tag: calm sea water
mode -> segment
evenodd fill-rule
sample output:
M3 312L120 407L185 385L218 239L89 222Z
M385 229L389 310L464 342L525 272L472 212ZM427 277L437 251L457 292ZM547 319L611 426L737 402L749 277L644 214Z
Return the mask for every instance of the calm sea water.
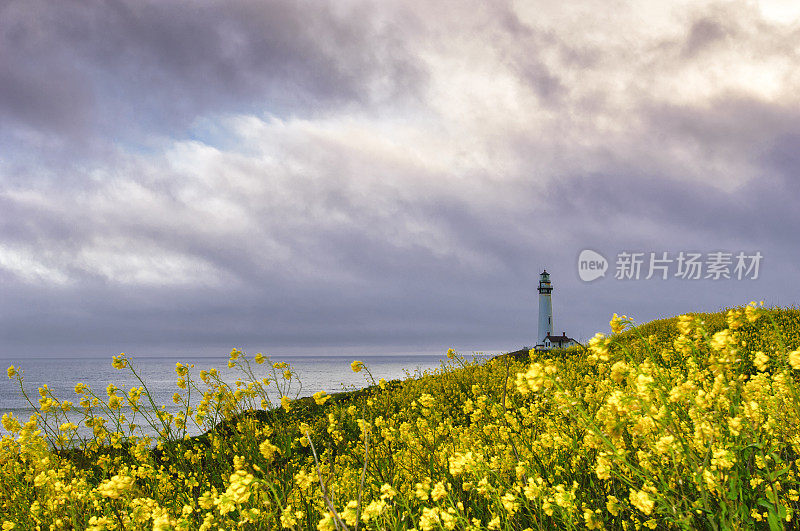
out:
M286 361L299 376L290 390L289 397L309 396L319 391L334 392L365 387L371 384L365 371L356 374L349 368L353 359L360 359L369 368L376 381L382 378L389 380L418 376L423 372L440 366L445 355L329 356L319 357L298 356L277 358L272 361ZM38 406L38 388L46 384L57 398L78 403L74 388L78 381L90 386L97 396L106 397L106 388L110 383L123 390L141 385L127 369L119 371L113 368L109 359L87 358L30 358L23 361L0 358L0 368L4 369L13 364L24 371L24 387L31 401ZM172 402L172 395L177 391L175 367L176 360L163 358L133 358L133 364L158 406L164 405L169 412L176 413L180 408ZM21 392L17 381L8 379L3 371L0 381L0 414L10 412L24 422L34 411ZM232 385L243 374L227 367L227 357L180 360L184 364L194 363L193 378L199 381L199 370L217 368L223 380ZM252 362L255 373L259 378L270 376L268 364L258 365ZM205 431L190 424L188 432L192 435ZM68 419L77 423L83 416L73 412ZM271 396L274 402L279 398L273 385ZM88 435L88 428L82 427L78 434ZM145 433L153 435L153 430L144 429ZM199 388L204 389L205 385L199 382ZM0 426L0 434L5 432Z

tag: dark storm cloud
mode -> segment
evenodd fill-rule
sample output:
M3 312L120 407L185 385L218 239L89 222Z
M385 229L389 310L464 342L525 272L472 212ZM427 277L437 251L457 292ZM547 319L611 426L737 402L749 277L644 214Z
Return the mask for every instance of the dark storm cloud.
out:
M0 120L36 130L74 137L99 133L125 139L133 129L141 133L180 133L201 114L259 110L277 114L307 114L349 102L366 103L382 102L413 90L422 74L409 59L395 27L380 22L375 7L367 4L329 5L313 2L279 1L261 2L243 0L220 2L78 1L50 2L34 0L4 2L0 10ZM384 93L379 93L372 85L384 81ZM403 21L407 29L414 21L407 16Z

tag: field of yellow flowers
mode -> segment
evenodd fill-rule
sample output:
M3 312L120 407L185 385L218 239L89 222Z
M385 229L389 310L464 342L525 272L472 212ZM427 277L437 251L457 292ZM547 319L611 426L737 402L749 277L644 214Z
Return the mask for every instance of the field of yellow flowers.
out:
M691 314L634 327L629 318L613 316L610 335L597 334L586 347L530 354L526 361L503 356L475 364L448 350L449 364L413 380L373 382L368 367L355 360L350 369L364 373L370 386L361 391L291 400L283 392L294 375L290 366L233 350L228 364L242 373L235 385L224 384L217 372L177 364L175 403L185 407L175 416L152 402L145 383L127 390L111 386L102 393L77 383L73 402L40 388L37 414L29 419L1 418L8 435L0 439L0 520L3 529L195 529L402 530L477 529L781 529L798 527L800 446L800 309L766 309L754 304L713 314ZM85 436L66 415L80 410L92 436ZM113 359L114 367L137 374L132 361L122 354ZM155 441L142 434L135 424L148 423L160 433ZM204 435L188 438L186 428L192 422L203 428ZM10 367L7 374L24 388L18 368Z

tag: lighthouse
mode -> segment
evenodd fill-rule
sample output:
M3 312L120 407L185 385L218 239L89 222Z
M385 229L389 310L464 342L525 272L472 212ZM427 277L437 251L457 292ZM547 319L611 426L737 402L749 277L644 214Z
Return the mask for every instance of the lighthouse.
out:
M544 345L547 337L552 335L553 326L552 302L551 297L552 287L549 275L545 269L541 274L538 287L539 297L539 317L538 326L537 345Z
M553 289L548 272L544 269L540 276L538 288L539 296L539 314L537 344L535 350L563 349L579 344L576 340L567 336L564 331L560 336L553 335L553 318L551 294Z

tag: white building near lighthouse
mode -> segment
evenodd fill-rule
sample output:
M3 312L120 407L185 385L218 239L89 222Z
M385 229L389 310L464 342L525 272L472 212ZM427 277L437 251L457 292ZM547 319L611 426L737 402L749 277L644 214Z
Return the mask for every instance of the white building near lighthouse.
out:
M553 322L552 299L551 295L553 290L549 275L545 269L540 275L539 286L538 284L539 300L538 333L535 350L549 350L553 348L565 348L578 344L576 340L568 337L564 331L561 336L553 335L554 324Z

